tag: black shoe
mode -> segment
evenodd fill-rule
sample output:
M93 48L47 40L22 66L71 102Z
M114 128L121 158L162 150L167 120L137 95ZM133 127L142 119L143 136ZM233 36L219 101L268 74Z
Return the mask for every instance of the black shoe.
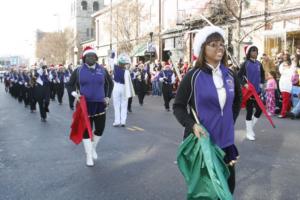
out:
M46 122L46 118L41 118L41 122Z
M288 112L287 115L290 119L295 119L295 117L296 117L294 113L290 112Z
M170 112L170 109L168 108L165 110L168 112Z
M74 110L74 107L70 107L71 110Z
M132 113L130 112L132 112L131 108L127 110L129 111L128 112Z
M125 124L121 124L121 127L125 127Z

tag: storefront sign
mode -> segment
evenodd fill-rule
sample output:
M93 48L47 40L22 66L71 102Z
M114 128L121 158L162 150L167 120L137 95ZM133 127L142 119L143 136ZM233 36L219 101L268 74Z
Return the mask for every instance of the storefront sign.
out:
M183 49L184 47L184 42L183 37L176 37L175 40L175 48L178 49Z
M174 49L174 38L167 38L169 39L165 39L164 42L165 46L164 47L164 51L170 50Z

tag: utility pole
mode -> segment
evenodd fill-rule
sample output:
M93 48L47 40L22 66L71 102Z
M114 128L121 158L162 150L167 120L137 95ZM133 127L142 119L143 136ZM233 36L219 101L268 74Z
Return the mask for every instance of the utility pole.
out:
M110 53L112 50L112 0L110 0Z
M162 17L161 14L162 16L162 11L161 0L159 0L159 27L158 40L159 52L158 59L161 60L162 60L162 48L161 33Z
M269 6L268 1L270 0L265 0L265 3L264 16L265 30L269 29L268 28L268 21L267 23L268 17L268 8Z
M138 28L139 30L139 7L138 0L136 0L136 44L134 45L138 45L138 40L139 32Z

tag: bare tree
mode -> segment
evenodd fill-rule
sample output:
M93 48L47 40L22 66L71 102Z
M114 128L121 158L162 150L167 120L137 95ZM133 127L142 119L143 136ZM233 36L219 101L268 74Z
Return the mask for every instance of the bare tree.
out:
M132 51L133 47L133 39L137 39L138 33L139 24L141 20L141 18L145 18L145 13L142 12L144 7L145 6L141 3L135 0L127 0L119 4L113 9L112 14L114 16L111 23L112 23L112 34L115 39L116 39L118 47L117 51L120 52L125 52L129 53ZM109 30L111 25L110 23L106 25L108 30Z
M239 63L240 55L240 47L241 31L242 15L243 9L243 5L244 3L246 8L249 4L248 0L225 0L225 2L224 2L227 9L233 17L234 18L236 19L237 29L237 39L236 44L237 56L237 60Z
M236 33L237 36L235 40L235 48L237 51L237 59L239 63L240 55L240 45L247 36L256 31L263 28L267 29L268 25L273 22L276 21L285 19L279 14L271 16L269 16L269 2L268 0L264 0L264 18L256 21L252 26L251 29L248 29L242 28L242 24L243 18L242 14L243 12L243 8L248 8L250 3L250 0L225 0L224 4L231 15L236 21L237 32ZM284 5L288 4L284 1Z
M37 42L36 47L36 57L39 58L45 58L48 64L64 64L66 61L67 52L69 51L70 47L69 35L69 31L67 30L63 32L52 32L44 33L44 36Z

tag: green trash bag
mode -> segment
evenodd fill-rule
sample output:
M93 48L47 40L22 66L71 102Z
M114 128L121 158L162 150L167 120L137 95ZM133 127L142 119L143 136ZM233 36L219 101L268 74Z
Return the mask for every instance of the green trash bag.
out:
M199 140L194 134L190 134L182 143L178 148L177 157L177 161L179 169L183 175L185 179L186 183L188 187L187 200L232 200L233 198L228 186L227 180L230 174L228 168L223 160L225 153L219 147L212 143L209 137L209 134L205 129L206 133L206 137L202 136Z

